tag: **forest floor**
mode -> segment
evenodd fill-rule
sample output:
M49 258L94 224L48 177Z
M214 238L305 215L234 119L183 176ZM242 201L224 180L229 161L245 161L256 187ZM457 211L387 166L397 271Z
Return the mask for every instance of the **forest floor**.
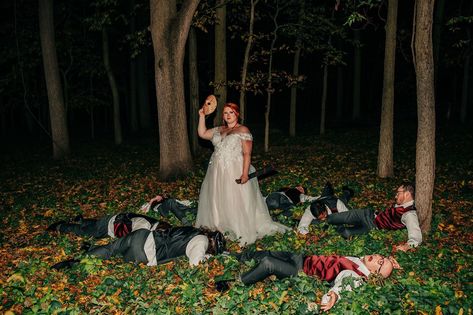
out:
M314 305L329 288L327 284L304 275L282 280L270 279L248 287L236 283L227 293L219 293L213 288L216 276L234 277L251 267L251 263L240 265L230 256L214 257L197 267L190 268L185 258L154 267L124 263L119 259L107 261L82 256L79 249L84 241L95 242L76 236L44 232L49 224L81 214L86 218L124 211L138 211L140 205L157 193L165 193L179 199L197 200L200 187L211 151L206 149L195 162L195 171L183 180L167 183L158 181L159 157L157 145L124 145L116 149L98 144L76 145L73 157L65 162L51 162L47 150L4 154L1 158L0 183L0 313L57 313L72 314L85 313L216 314L301 314L318 312ZM449 132L440 130L437 139L437 167L433 206L432 227L423 244L414 251L394 253L402 268L381 284L369 282L353 292L344 293L331 312L335 314L472 314L473 310L473 159L473 134L459 131ZM261 151L262 139L256 136L252 162L257 168L272 163L280 173L259 182L264 195L283 186L301 184L308 188L308 195L318 195L327 179L333 183L337 191L346 183L356 191L349 207L383 209L392 202L398 184L403 180L415 180L415 132L397 135L395 141L395 179L381 179L376 176L377 150L377 130L333 131L325 136L300 136L293 140L282 138L274 142L268 154ZM375 231L348 241L338 236L334 229L312 225L310 234L302 236L292 232L263 238L249 248L358 256L372 253L391 254L393 245L407 240L407 230L393 232ZM49 269L54 263L75 257L82 258L81 263L68 270L56 271ZM295 227L304 209L297 207L292 218L277 217L284 223ZM240 251L239 245L232 243L229 251ZM170 223L177 224L176 218L169 218Z

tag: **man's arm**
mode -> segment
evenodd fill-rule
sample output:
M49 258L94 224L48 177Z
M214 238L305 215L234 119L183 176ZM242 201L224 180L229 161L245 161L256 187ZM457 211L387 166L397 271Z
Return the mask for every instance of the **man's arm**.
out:
M401 218L401 222L406 226L408 233L408 239L406 243L409 247L407 248L416 247L422 243L422 233L419 224L418 217L416 211L409 211L405 213L404 213L402 217ZM398 249L402 250L402 248Z
M300 221L297 229L299 233L304 235L309 233L309 226L311 223L315 218L312 214L310 210L310 206L308 206L305 210L305 211Z
M208 248L208 243L209 245L208 238L204 235L197 235L191 239L186 247L186 256L188 257L190 265L195 266L206 259L206 252Z
M343 280L346 278L351 277L353 278L354 288L359 287L363 282L362 278L355 271L349 270L344 270L338 274L334 281L334 285L332 287L322 298L322 310L326 311L330 309L340 298L340 293L343 291L352 291L351 285L343 285Z

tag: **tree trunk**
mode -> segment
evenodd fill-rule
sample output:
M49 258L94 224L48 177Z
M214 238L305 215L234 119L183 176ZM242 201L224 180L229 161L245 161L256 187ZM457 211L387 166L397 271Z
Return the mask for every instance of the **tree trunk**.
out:
M297 85L291 87L290 111L289 131L289 135L293 138L296 134L296 115L297 93ZM302 47L298 46L295 52L293 60L293 73L292 73L295 78L297 78L299 74L299 64L300 60L301 48Z
M270 114L272 93L274 93L272 85L272 71L273 57L274 47L278 37L277 33L279 28L277 20L280 11L280 7L278 5L278 1L276 1L276 5L277 5L275 13L272 19L274 24L274 28L272 34L273 35L270 47L269 53L269 57L267 79L267 85L266 89L267 93L267 98L265 114L265 124L264 147L264 151L267 152L269 151L269 126L270 122L269 118Z
M250 54L253 38L254 19L255 13L255 8L259 0L251 0L250 16L249 25L249 29L247 43L245 50L241 78L241 85L239 103L240 101L240 118L242 124L245 120L245 108L246 82L247 72Z
M415 18L414 61L416 75L418 123L416 153L416 205L420 223L421 229L424 233L428 233L431 227L432 209L432 199L435 176L435 108L434 85L434 72L432 38L432 25L434 0L416 0Z
M393 123L394 101L395 60L396 46L397 22L398 0L388 0L388 13L386 25L385 53L384 64L384 74L383 87L382 106L380 130L380 136L378 152L378 166L377 170L378 176L382 178L391 177L394 175L393 160Z
M50 118L53 147L53 159L59 159L67 157L70 153L69 136L68 131L66 114L61 86L59 70L56 52L54 29L53 0L39 0L39 26L45 76L49 105Z
M150 0L151 19L151 31L155 60L155 79L158 115L160 151L160 172L159 177L163 180L167 181L187 175L192 167L192 162L187 132L185 104L183 66L185 46L193 15L200 0L184 0L177 12L175 0Z
M226 84L227 80L226 41L226 4L227 0L217 0L216 6L217 4L216 15L217 21L215 25L215 48L214 81L219 87L214 89L214 93L218 101L221 105L217 107L216 114L214 118L214 125L218 125L221 123L223 115L223 104L225 104L227 99L227 88Z
M298 86L294 84L291 88L290 110L289 131L290 138L296 136L296 116L297 94ZM296 49L293 60L293 73L292 73L295 78L298 78L299 74L299 67L301 51L302 41L301 37L297 35L296 45ZM300 3L298 21L299 24L302 24L303 19L305 10L305 1L301 1Z
M321 101L321 112L320 123L320 127L319 132L320 130L320 135L324 135L325 133L326 106L327 92L328 71L328 66L325 64L323 68L323 85Z
M354 30L354 38L355 42L354 53L354 68L353 91L353 105L352 120L356 121L360 118L361 104L361 61L362 63L361 56L361 30Z
M120 112L119 93L114 74L113 73L110 62L109 45L108 34L107 30L104 26L102 29L102 38L103 58L104 66L106 71L110 86L112 94L113 100L113 113L114 135L114 139L115 145L120 145L122 142L122 133L120 117Z
M198 112L200 108L199 97L199 83L197 55L197 40L195 30L192 26L189 32L188 48L189 72L190 106L190 141L192 154L195 156L199 149L197 129L198 121L199 117ZM220 118L222 117L220 114Z

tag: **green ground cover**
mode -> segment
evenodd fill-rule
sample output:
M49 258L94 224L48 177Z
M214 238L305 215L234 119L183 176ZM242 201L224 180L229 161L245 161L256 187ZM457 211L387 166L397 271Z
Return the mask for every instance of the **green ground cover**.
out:
M81 145L70 160L58 163L50 161L45 151L6 154L1 158L0 189L1 224L0 247L0 312L77 314L82 313L216 314L310 314L316 312L314 305L328 289L328 285L304 275L279 281L272 278L248 288L237 283L225 294L215 291L213 286L216 276L235 276L251 267L251 263L240 265L231 257L216 257L197 267L190 269L185 258L153 268L119 261L102 261L80 255L81 242L92 240L69 235L48 234L43 231L52 222L82 214L87 218L123 211L137 211L142 203L157 193L166 193L180 199L197 199L210 151L205 151L195 160L196 170L185 179L165 184L158 180L158 152L156 146L149 145L125 145L118 149L95 145ZM438 138L437 169L433 208L432 231L416 251L395 254L403 268L382 284L370 282L353 292L346 293L330 312L336 314L472 314L473 305L472 292L473 161L471 133L457 132L445 135L440 130ZM270 153L264 155L258 145L263 140L256 137L253 163L257 167L271 163L279 170L279 174L261 181L261 190L266 194L282 186L300 184L307 186L309 195L317 195L328 179L338 188L347 183L355 190L356 196L350 203L351 207L384 208L393 198L394 188L404 179L415 179L415 136L411 134L395 137L395 179L380 179L376 177L377 130L333 132L326 137L300 136L295 141L284 139L275 141ZM306 253L356 255L375 253L390 254L393 245L406 240L406 231L389 232L377 231L346 242L331 228L313 226L309 235L301 236L293 232L264 238L249 248L298 251ZM72 257L83 257L82 263L69 270L52 272L50 265ZM278 217L282 222L295 227L304 207L298 207L291 218ZM240 250L237 244L231 244L230 251ZM172 217L170 223L178 223Z

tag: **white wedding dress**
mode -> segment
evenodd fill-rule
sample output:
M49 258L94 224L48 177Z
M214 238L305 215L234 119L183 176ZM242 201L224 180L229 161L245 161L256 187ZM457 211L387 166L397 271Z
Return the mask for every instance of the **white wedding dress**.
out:
M267 206L259 189L258 181L255 177L244 184L238 184L234 181L241 177L243 165L242 140L252 140L252 135L248 133L233 133L222 137L217 126L213 131L213 136L211 140L214 146L214 152L211 157L206 174L200 190L196 227L206 227L213 230L218 230L226 234L231 240L238 240L241 246L254 243L256 239L278 232L284 233L290 228L271 220ZM254 171L254 167L250 165L250 173Z

